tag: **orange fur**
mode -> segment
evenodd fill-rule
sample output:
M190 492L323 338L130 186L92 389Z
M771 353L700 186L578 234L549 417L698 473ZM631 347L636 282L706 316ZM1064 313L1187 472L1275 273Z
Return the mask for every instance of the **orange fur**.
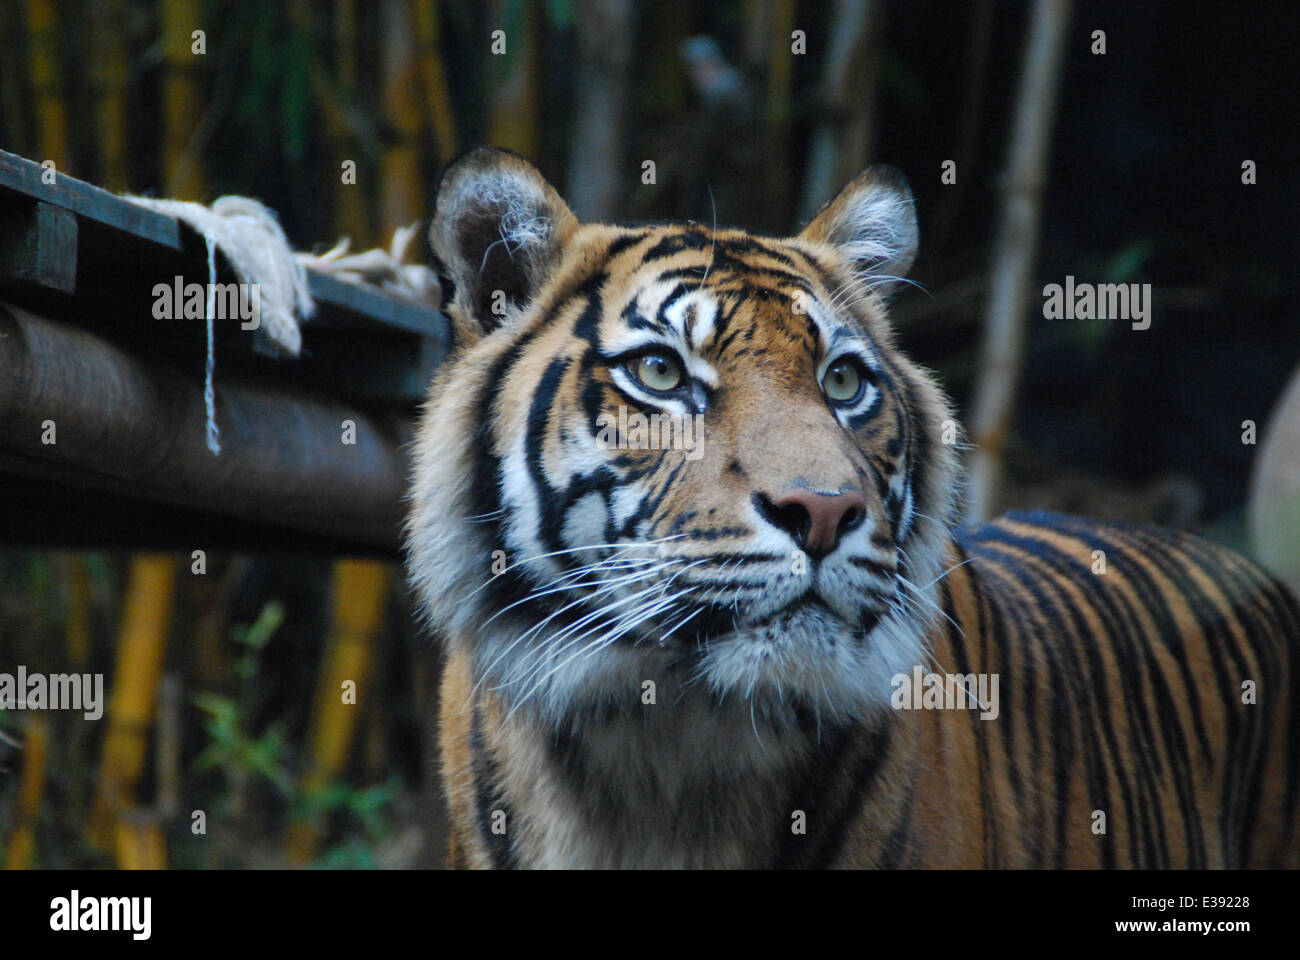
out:
M1296 644L1300 620L1294 599L1243 559L1193 538L1137 526L1018 514L971 532L953 527L959 472L954 446L939 439L950 408L933 378L897 351L888 325L886 290L911 262L917 236L909 192L896 175L872 169L853 182L796 238L772 238L694 225L582 226L527 162L502 152L474 151L445 175L431 237L450 282L459 349L434 382L417 439L408 543L410 573L428 620L447 640L442 702L443 762L458 866L1223 867L1297 863ZM899 682L915 668L999 682L1001 709L898 709ZM596 427L617 412L698 417L704 431L699 449L635 444L623 425L612 448ZM835 544L814 550L802 512L827 507ZM860 382L856 395L832 399L825 377L838 358ZM637 360L649 349L674 386L658 392L639 379Z

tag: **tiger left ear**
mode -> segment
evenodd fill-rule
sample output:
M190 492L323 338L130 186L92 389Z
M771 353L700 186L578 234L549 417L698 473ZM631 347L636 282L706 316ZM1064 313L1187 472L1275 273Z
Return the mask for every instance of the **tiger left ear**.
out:
M874 288L890 280L903 278L915 259L919 238L919 232L912 192L904 176L895 168L883 165L873 165L861 173L842 189L800 233L800 238L828 244L836 248L866 283Z
M531 163L506 150L480 147L459 157L445 170L440 181L430 233L431 246L454 290L450 304L462 316L464 333L482 335L494 330L503 321L505 300L522 307L534 297L560 260L564 245L579 225L567 204Z

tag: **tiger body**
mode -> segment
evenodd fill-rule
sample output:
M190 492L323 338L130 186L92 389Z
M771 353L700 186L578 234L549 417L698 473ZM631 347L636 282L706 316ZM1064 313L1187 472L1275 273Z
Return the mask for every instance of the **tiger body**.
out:
M1016 514L972 531L954 527L957 453L940 439L950 409L932 378L893 348L880 285L906 270L917 239L910 195L896 178L873 169L858 178L794 239L678 224L643 227L581 225L527 162L498 151L474 151L443 175L431 238L448 278L461 349L435 380L417 440L408 543L410 575L429 621L446 636L441 743L456 865L479 867L1223 867L1296 864L1299 677L1291 661L1300 626L1295 600L1247 561L1224 549L1154 528ZM958 703L905 702L923 673L957 676ZM674 424L668 449L631 434L652 415Z

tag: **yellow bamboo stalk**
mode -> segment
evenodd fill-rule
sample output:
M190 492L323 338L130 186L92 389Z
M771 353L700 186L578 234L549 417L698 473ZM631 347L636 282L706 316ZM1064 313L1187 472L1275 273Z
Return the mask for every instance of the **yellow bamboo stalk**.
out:
M94 58L91 68L93 77L102 168L99 175L100 184L115 192L126 191L129 185L128 154L129 149L127 115L128 64L126 37L126 0L103 0L91 7L94 28L91 39Z
M445 166L459 151L458 139L454 120L454 111L443 60L441 44L442 40L436 2L417 2L415 6L416 28L419 44L422 87L429 107L430 117L437 142L439 166Z
M48 720L39 714L34 714L26 729L21 777L15 804L15 825L8 844L5 865L7 869L30 869L34 863L36 846L35 831L45 784L45 771L48 748Z
M206 187L200 159L189 147L198 125L202 105L199 76L204 57L192 53L193 31L204 28L197 0L170 0L160 5L163 40L163 169L167 195L184 199L202 200Z
M192 675L201 689L217 691L224 688L229 679L229 673L225 648L225 613L219 572L207 575L190 577L188 602L193 616L192 636L189 653Z
M491 141L493 145L505 147L527 157L537 157L537 68L540 61L537 55L537 17L532 0L518 0L522 10L520 35L512 35L506 30L506 54L489 55L495 78L491 125ZM499 17L492 29L506 29L503 15ZM503 12L505 5L499 3L496 10Z
M358 93L357 46L357 20L355 0L337 0L334 10L335 36L335 66L338 94L343 103L325 111L326 126L334 151L335 162L333 175L338 178L339 201L336 207L336 228L342 236L351 238L355 249L362 249L373 241L366 205L367 193L358 168L356 183L342 183L342 163L349 160L361 168L362 154L359 143L345 122L345 111L356 109Z
M794 28L795 12L795 0L775 0L772 11L773 29L769 38L767 87L769 104L775 120L785 123L789 121L791 105L790 101L793 71L793 58L791 48L791 33Z
M87 663L89 656L89 608L91 593L89 577L85 557L79 554L68 554L63 557L60 565L66 592L64 621L66 647L70 665L79 670Z
M28 0L26 7L28 35L28 61L33 93L36 101L40 160L53 160L60 171L64 171L69 163L66 108L59 81L63 75L60 62L59 33L57 19L57 4L52 0Z
M166 868L166 839L158 819L146 813L133 813L118 820L115 832L115 851L118 868L126 870L157 870Z
M161 555L138 555L131 562L108 712L109 725L102 751L97 797L90 817L89 841L105 851L112 843L114 821L133 804L135 788L144 767L149 730L153 719L175 587L176 563L172 557Z
M302 780L302 791L309 794L335 780L345 764L367 690L374 644L382 624L391 570L386 564L371 560L342 559L335 563L333 577L333 617L331 633L323 663L309 734L310 750L307 770ZM306 864L314 857L321 836L317 825L303 821L292 826L286 844L286 856L292 864ZM344 702L345 683L354 684L355 698L353 703Z
M422 180L420 173L420 136L423 124L419 86L419 60L413 38L411 11L407 0L386 0L383 7L383 23L381 56L383 81L381 97L383 116L391 137L381 157L381 228L386 238L394 229L424 215Z

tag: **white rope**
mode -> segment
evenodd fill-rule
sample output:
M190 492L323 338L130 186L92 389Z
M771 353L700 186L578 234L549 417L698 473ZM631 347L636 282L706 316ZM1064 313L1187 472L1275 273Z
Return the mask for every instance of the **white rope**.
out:
M350 253L350 239L345 237L328 252L318 255L303 253L296 254L298 262L313 270L352 284L376 286L390 293L438 309L441 305L441 288L436 273L425 265L407 261L420 235L419 223L396 228L389 249L377 248L357 253Z
M309 294L307 273L290 248L273 212L253 199L230 195L219 198L209 207L191 202L124 195L124 199L180 220L196 232L213 241L231 267L239 283L259 285L260 329L285 355L298 356L301 346L299 319L308 319L314 313L314 304Z
M221 455L219 432L215 419L214 362L214 324L216 283L215 240L210 233L204 233L208 263L208 282L205 312L207 344L205 383L206 431L206 442L209 450L215 455Z
M305 267L296 259L273 212L254 200L236 196L221 197L209 207L190 202L123 195L126 200L180 220L204 237L208 261L208 280L205 314L207 347L204 396L206 412L206 446L216 456L222 451L215 413L214 368L214 328L217 289L216 250L220 250L240 283L256 287L258 329L285 354L297 357L302 346L299 319L307 319L315 312Z

